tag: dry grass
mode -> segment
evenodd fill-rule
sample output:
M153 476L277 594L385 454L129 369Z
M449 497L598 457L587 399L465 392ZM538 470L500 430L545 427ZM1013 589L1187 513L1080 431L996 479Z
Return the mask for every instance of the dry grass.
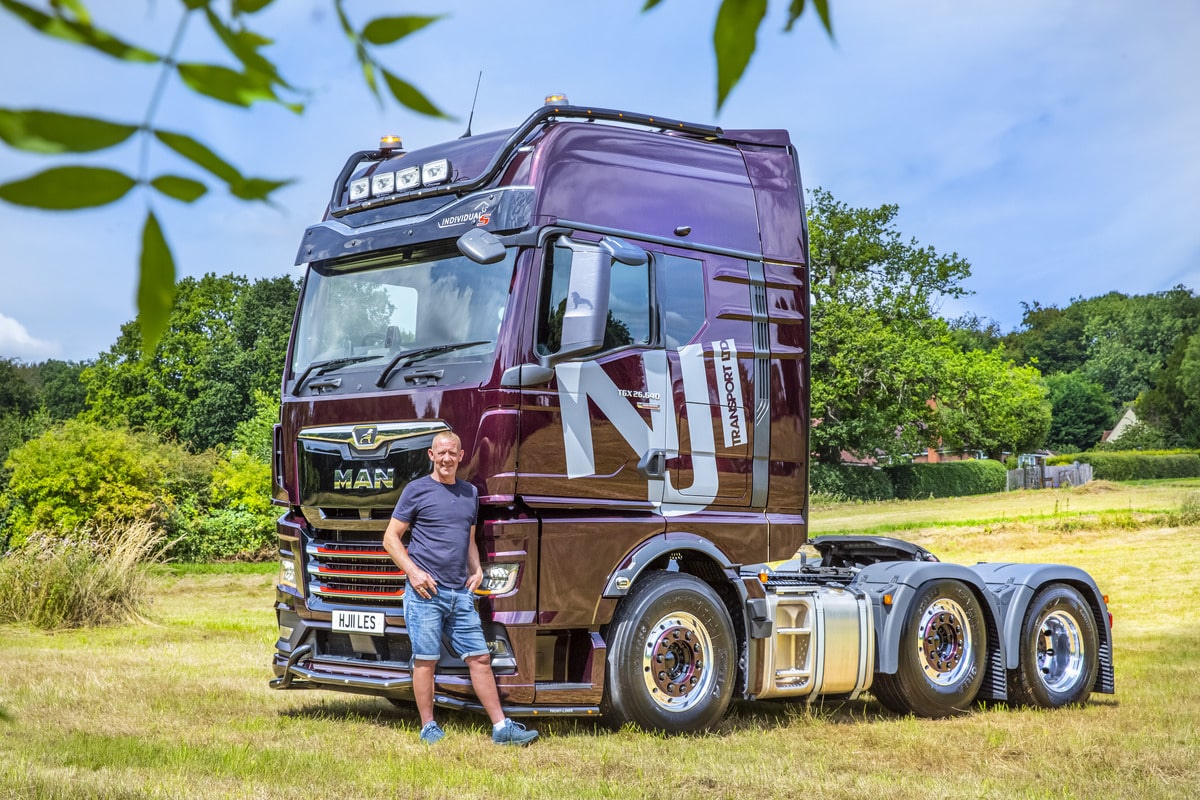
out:
M813 706L777 703L741 704L712 734L677 738L629 730L612 733L588 721L542 721L543 741L516 752L490 745L483 717L441 713L449 737L435 750L418 744L416 714L370 698L321 692L277 693L266 687L274 632L272 573L161 574L153 580L152 624L46 633L10 626L0 628L0 798L564 797L847 798L1192 798L1200 784L1200 587L1200 527L1051 531L1024 522L1010 527L975 525L914 531L914 537L949 560L1059 561L1089 569L1108 593L1115 620L1117 696L1096 696L1087 706L1050 712L989 707L957 720L931 721L891 716L870 699Z
M144 521L121 527L81 531L72 537L32 535L20 549L0 561L0 623L26 623L45 629L101 625L141 620L142 611L147 601L147 565L159 555L166 539L159 529Z

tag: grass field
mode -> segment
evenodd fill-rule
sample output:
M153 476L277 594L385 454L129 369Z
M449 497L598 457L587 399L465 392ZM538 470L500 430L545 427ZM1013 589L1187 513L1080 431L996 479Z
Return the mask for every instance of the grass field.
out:
M871 699L815 706L776 703L740 704L712 734L672 737L629 730L613 733L589 721L541 721L542 741L527 750L491 746L484 717L439 712L449 737L434 750L418 744L416 714L376 699L324 692L274 692L267 687L274 635L271 567L167 571L152 580L151 624L44 633L9 626L0 628L0 798L439 798L579 797L828 798L1193 798L1200 789L1200 684L1200 524L1168 525L1193 503L1200 480L962 499L822 508L814 513L815 532L898 529L950 561L1007 560L1069 562L1089 570L1108 594L1115 619L1116 696L1095 696L1086 706L1050 712L987 707L959 719L932 721L892 716Z

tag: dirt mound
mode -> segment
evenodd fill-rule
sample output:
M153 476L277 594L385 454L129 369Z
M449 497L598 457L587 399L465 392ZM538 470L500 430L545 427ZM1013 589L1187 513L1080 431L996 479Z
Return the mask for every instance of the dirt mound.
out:
M1116 483L1105 480L1093 480L1079 486L1073 487L1071 491L1080 494L1101 494L1116 491L1120 488Z

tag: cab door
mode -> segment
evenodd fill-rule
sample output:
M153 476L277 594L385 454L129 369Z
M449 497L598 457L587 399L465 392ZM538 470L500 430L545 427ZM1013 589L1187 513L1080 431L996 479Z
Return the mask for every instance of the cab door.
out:
M537 510L541 521L538 610L540 619L561 626L588 626L595 622L607 574L638 544L666 530L661 508L667 471L666 456L675 437L669 367L665 351L654 339L650 265L643 250L617 258L618 244L577 234L547 239L539 268L543 270L534 337L534 354L539 364L528 367L544 382L535 387L523 380L516 492L524 503Z

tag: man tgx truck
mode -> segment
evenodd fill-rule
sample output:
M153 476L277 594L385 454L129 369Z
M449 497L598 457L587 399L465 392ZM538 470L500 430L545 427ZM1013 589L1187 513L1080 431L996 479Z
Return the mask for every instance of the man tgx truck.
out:
M602 715L608 722L672 731L699 730L719 720L734 699L854 697L868 690L889 709L933 718L962 712L980 698L1054 708L1113 690L1111 623L1105 599L1088 573L1068 566L1009 564L951 565L904 541L869 536L820 537L807 549L809 430L809 287L806 220L796 153L785 130L733 130L620 111L547 104L514 129L463 138L406 152L395 138L352 155L338 174L324 219L304 232L296 263L307 265L286 362L281 417L274 439L274 498L280 506L275 689L325 688L411 701L410 645L405 626L405 578L381 546L382 535L402 487L431 470L426 452L438 431L457 432L467 453L458 475L478 487L480 550L485 576L478 603L502 700L509 715ZM447 651L438 665L435 700L446 707L477 709L465 665Z

